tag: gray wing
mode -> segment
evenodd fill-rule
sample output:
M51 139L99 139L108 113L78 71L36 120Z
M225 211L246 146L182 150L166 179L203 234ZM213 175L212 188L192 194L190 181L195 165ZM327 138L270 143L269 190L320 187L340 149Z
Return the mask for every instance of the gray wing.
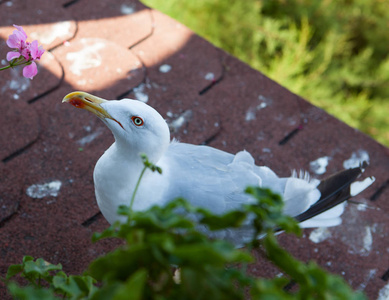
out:
M239 207L244 203L253 200L248 195L244 194L244 189L250 185L261 185L261 179L255 171L255 167L254 160L248 152L243 151L235 155L207 146L198 146L189 144L172 142L163 160L163 165L168 166L169 182L169 187L167 197L183 197L196 206L200 206L208 209L216 213L222 213L228 210Z
M166 197L172 199L176 197L183 197L195 206L204 207L216 213L221 213L238 208L243 204L255 201L243 192L247 186L259 186L268 188L282 195L285 204L284 213L291 216L298 216L319 200L321 192L316 188L320 181L296 177L280 178L271 170L266 167L255 166L253 157L246 151L239 152L235 155L213 148L205 146L199 146L182 143L172 143L161 163L168 167L169 188ZM329 226L338 225L341 221L340 217L344 208L344 202L302 224L303 227ZM248 220L247 224L238 230L230 229L212 233L213 236L230 240L239 245L251 236L253 232Z
M173 142L170 146L163 160L163 164L167 166L169 175L169 188L166 196L171 199L182 196L194 205L206 208L216 213L222 213L229 210L239 208L242 204L254 201L251 197L243 193L247 186L258 186L269 188L273 191L282 195L285 203L284 212L289 215L295 216L305 211L320 198L320 193L316 188L318 182L314 183L296 177L280 178L269 168L256 166L253 157L246 151L239 152L235 155L207 146L198 146L189 144Z

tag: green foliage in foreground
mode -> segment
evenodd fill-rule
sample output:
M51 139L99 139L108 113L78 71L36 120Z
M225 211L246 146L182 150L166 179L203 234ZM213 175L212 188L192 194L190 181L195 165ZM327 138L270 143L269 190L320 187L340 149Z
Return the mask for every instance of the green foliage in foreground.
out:
M124 245L92 262L82 276L65 274L60 264L54 265L41 258L35 260L29 256L25 256L22 263L10 266L5 278L10 294L16 299L87 299L100 300L113 299L118 300L163 299L196 299L233 300L246 299L249 294L251 299L365 299L362 293L354 293L341 277L329 274L312 262L306 264L295 259L286 251L279 246L274 235L275 230L283 230L287 233L300 234L300 229L296 221L282 213L283 202L280 196L266 189L250 187L245 191L257 200L253 203L245 205L241 210L232 211L222 215L215 215L204 209L194 207L182 199L176 199L163 207L155 206L143 212L136 212L125 206L120 207L118 213L128 219L125 223L117 222L101 233L94 234L93 241L108 238L116 238L126 241ZM252 221L253 227L252 236L247 245L248 249L258 248L264 256L280 269L284 275L273 279L254 278L247 273L247 264L255 261L249 251L236 249L234 245L224 240L212 240L199 229L199 224L215 231L226 229L236 229L242 226L249 216ZM142 156L145 167L140 176L139 182L146 169L161 172L161 169L149 162L146 156ZM296 283L299 288L293 293L285 288L290 281ZM11 280L17 277L23 278L27 283L21 286ZM264 238L258 241L258 235Z
M141 0L146 4L171 16L189 27L212 43L244 61L297 94L302 96L352 126L372 136L382 143L389 145L389 70L388 46L389 42L389 13L387 1L345 0L332 1L318 0L246 0L242 1L226 0L168 0L164 1L154 0Z
M178 199L163 207L154 207L144 212L133 212L127 207L121 207L119 213L128 217L128 222L123 224L116 223L103 232L93 236L95 241L105 238L118 238L126 241L125 245L93 261L82 276L64 274L61 265L53 265L40 258L35 260L27 255L21 264L9 266L6 280L10 293L16 299L192 299L244 299L249 293L252 299L365 299L362 294L353 292L342 278L327 273L314 263L305 264L295 259L286 251L279 246L273 233L275 227L290 232L299 233L299 227L293 219L282 215L282 199L268 190L250 187L247 191L259 201L238 211L234 211L222 216L216 216L203 209L194 208L182 199ZM255 232L248 248L259 247L265 254L282 272L285 276L272 279L255 278L246 273L246 266L255 260L247 250L239 250L227 241L210 239L198 230L196 224L189 216L194 214L198 217L199 222L214 230L239 227L249 213L255 215ZM299 289L293 293L283 288L291 281L297 283ZM17 276L24 278L27 284L21 286L10 280ZM266 236L258 243L256 236L265 232ZM175 276L173 266L180 269L180 277Z

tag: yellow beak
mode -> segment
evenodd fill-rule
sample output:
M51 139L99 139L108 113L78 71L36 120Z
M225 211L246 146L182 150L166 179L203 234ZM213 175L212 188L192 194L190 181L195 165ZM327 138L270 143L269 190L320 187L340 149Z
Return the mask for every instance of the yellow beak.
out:
M61 102L66 102L72 105L77 108L81 108L89 111L98 116L99 118L104 119L108 118L114 121L120 125L124 129L121 123L115 119L103 108L99 105L109 101L87 93L79 91L75 91L66 95Z
M113 119L100 105L101 103L108 102L107 100L100 98L90 94L83 92L78 91L67 94L63 99L62 102L64 103L65 102L69 103L75 107L85 109L93 113L99 117L100 118L106 118Z

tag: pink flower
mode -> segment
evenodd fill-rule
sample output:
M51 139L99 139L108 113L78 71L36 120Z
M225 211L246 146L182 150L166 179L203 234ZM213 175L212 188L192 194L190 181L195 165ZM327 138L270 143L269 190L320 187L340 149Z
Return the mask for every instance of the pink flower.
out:
M31 62L31 64L24 67L23 70L23 76L27 78L33 79L33 78L37 73L37 66L35 62Z
M13 25L13 26L18 29L13 31L13 34L10 35L6 43L11 48L15 48L19 50L20 52L24 48L26 44L27 34L26 34L21 26Z
M34 40L29 46L30 53L33 60L39 60L45 51L42 46L39 46L37 40Z
M21 54L19 52L15 51L12 51L8 52L6 57L8 61L11 61L16 58L19 58Z
M37 40L35 40L31 43L27 42L27 35L21 26L13 25L16 29L9 37L7 41L7 45L14 50L7 53L6 57L10 64L8 67L12 67L20 65L26 65L23 69L23 76L32 79L37 73L37 66L35 62L39 60L45 51L41 45L40 47Z

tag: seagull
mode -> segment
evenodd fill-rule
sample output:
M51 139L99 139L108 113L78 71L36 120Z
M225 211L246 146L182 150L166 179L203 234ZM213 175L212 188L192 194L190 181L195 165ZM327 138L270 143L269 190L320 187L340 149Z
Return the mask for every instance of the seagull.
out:
M93 175L97 202L100 210L108 222L123 221L124 217L117 214L118 206L129 205L144 165L140 154L145 154L152 163L156 164L163 170L162 175L147 169L138 187L132 207L134 211L143 211L155 205L163 206L173 199L182 197L194 206L205 208L216 214L222 214L231 210L238 209L244 204L251 203L255 200L244 192L246 186L257 186L270 189L282 196L284 203L284 213L297 219L302 227L327 227L339 225L345 206L345 201L361 191L373 182L375 178L368 178L353 191L352 185L366 167L365 162L358 167L342 171L322 181L310 178L309 173L294 174L290 177L280 178L268 167L255 165L254 158L245 150L232 154L208 146L183 143L170 139L169 127L165 120L155 109L141 101L128 99L116 100L106 100L84 92L76 91L65 96L62 101L91 112L103 121L113 134L115 141L98 160ZM223 232L221 237L230 240L236 244L240 244L246 233L232 230Z

